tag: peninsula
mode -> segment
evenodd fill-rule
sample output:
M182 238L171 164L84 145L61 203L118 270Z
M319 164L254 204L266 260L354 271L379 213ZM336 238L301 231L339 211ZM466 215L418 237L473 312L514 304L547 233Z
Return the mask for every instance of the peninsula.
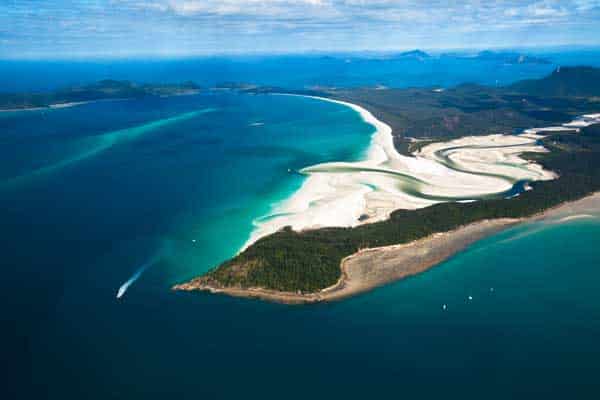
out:
M179 290L203 290L291 303L313 302L344 297L429 268L482 237L562 204L578 200L600 190L600 131L595 124L599 122L599 70L585 67L561 68L541 80L520 82L501 89L468 84L442 90L424 89L352 89L308 91L295 94L318 96L368 109L375 120L388 127L387 136L397 155L388 156L375 171L364 170L369 164L360 165L362 173L397 179L405 185L401 193L394 193L404 199L404 207L389 201L381 213L382 205L392 191L384 184L367 195L375 198L373 213L354 215L355 221L347 226L299 226L295 223L255 238L239 254L200 277L173 287ZM342 173L351 176L355 165L327 165L308 168L309 180L316 174ZM463 197L451 188L458 176L461 190L487 182L490 190L474 190ZM275 88L252 88L253 93L282 93L287 91ZM438 182L431 178L441 173L447 180ZM430 165L430 172L422 173L423 165ZM379 126L373 142L382 131ZM504 189L500 182L511 184Z

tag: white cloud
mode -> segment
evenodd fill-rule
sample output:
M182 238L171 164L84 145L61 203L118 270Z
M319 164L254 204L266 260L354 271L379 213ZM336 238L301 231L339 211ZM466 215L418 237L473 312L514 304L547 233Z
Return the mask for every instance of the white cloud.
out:
M589 11L596 8L600 8L600 0L574 0L574 4L576 9L579 11L584 12Z
M482 28L487 24L498 25L524 24L533 20L547 21L564 19L599 8L600 0L571 0L563 1L549 0L537 1L503 0L484 2L477 0L467 0L460 2L437 0L420 1L416 0L114 0L134 8L167 12L184 18L211 17L238 17L298 20L309 24L315 21L362 23L366 21L387 23L415 23L431 25L442 24L452 21L461 21L468 17L481 24Z
M542 37L574 42L583 41L598 43L600 32L600 0L462 0L157 0L36 0L34 7L29 1L0 1L0 39L11 39L17 52L19 45L49 43L96 43L98 47L115 39L125 43L123 47L179 46L194 49L222 50L230 47L250 49L256 47L283 49L326 48L340 46L374 49L401 47L475 46L479 43L524 44Z
M326 5L325 0L295 0L291 1L279 0L168 0L163 3L169 9L180 15L212 14L217 15L237 15L272 16L282 14L288 14L308 8L322 7Z
M538 2L540 3L535 3L527 7L527 14L534 17L545 17L556 18L565 17L571 14L565 7L555 4L551 4L547 2Z

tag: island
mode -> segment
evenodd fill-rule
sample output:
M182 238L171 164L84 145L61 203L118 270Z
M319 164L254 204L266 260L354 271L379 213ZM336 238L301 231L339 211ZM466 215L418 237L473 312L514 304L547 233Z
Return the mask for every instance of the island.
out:
M551 62L547 59L531 55L523 54L515 52L507 51L495 51L485 50L478 53L473 57L479 60L498 62L502 62L508 64L551 64Z
M300 91L240 85L241 90L257 94L261 93L312 96L365 108L388 128L398 154L421 159L433 157L446 168L465 173L448 154L460 146L447 144L460 143L461 138L480 136L493 143L502 142L504 146L491 146L484 141L481 149L520 146L504 140L514 138L527 139L532 149L542 146L548 151L528 151L514 156L522 157L523 164L515 165L537 173L540 178L513 180L511 189L470 201L468 196L463 199L437 196L421 191L419 195L436 204L414 209L397 209L382 218L360 215L355 226L295 230L288 226L253 242L234 257L201 276L174 286L175 290L197 290L290 303L308 303L343 298L428 269L483 237L530 218L560 217L568 210L575 211L598 207L600 184L600 107L600 70L588 67L564 67L541 79L518 82L505 88L466 84L451 88L380 89L376 88L336 89L319 88ZM508 179L499 172L491 169L477 173L486 178ZM471 139L462 149L477 147L477 140ZM500 170L504 167L501 159L491 166ZM382 174L398 173L381 169ZM466 159L474 154L462 155Z
M139 98L149 96L170 96L194 94L200 92L200 87L192 82L186 82L174 84L139 84L129 81L103 80L92 84L69 87L49 92L31 93L0 93L0 111L13 111L39 109L67 107L92 101Z

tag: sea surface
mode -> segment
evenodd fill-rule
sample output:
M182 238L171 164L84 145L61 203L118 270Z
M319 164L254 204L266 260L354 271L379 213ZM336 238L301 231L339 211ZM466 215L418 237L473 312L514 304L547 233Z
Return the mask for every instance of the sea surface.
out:
M480 59L472 57L477 53L435 54L426 59L395 57L394 53L370 54L322 54L235 56L213 56L172 59L130 59L29 60L0 60L0 92L9 92L46 90L93 82L103 79L116 79L150 83L193 81L203 86L212 86L223 83L240 82L297 89L314 86L349 87L381 85L392 87L448 87L464 83L477 83L491 85L505 85L521 79L535 78L548 74L559 66L591 65L600 67L600 48L587 48L555 49L550 48L539 50L520 50L548 63L528 62L521 64L500 59Z
M199 293L171 292L170 285L196 276L235 254L248 238L257 219L268 214L303 183L298 169L321 162L361 159L374 129L346 106L306 98L205 91L201 95L98 102L69 108L0 114L0 220L2 224L1 334L5 369L2 398L96 399L231 398L378 398L387 397L538 398L592 398L599 392L600 283L600 218L579 219L559 224L543 222L517 227L484 240L425 273L342 302L298 307ZM31 71L46 69L37 89L89 79L88 67L100 78L105 71L93 66L36 65L30 62ZM515 66L507 81L546 74L546 66ZM394 73L399 76L421 76L420 85L430 84L424 66ZM446 74L466 82L464 65ZM151 67L133 63L125 69L150 74ZM476 65L471 72L477 82L486 66ZM162 68L158 73L143 80L160 82ZM217 70L206 80L222 78ZM299 81L301 86L314 82L312 78Z

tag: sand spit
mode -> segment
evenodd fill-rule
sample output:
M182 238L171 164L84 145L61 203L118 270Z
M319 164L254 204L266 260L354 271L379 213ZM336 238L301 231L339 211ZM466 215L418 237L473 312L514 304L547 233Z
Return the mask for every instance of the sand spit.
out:
M35 111L46 110L46 111L56 109L68 108L93 103L112 101L118 101L129 100L129 98L111 98L107 99L102 99L81 101L71 102L53 103L46 106L29 107L6 109L1 109L0 112L14 113L19 112Z
M547 152L539 143L543 132L572 131L600 122L600 114L587 114L561 126L529 129L518 135L493 135L465 137L442 143L433 143L424 147L413 157L401 156L394 148L391 127L377 119L368 111L354 104L325 98L315 98L321 101L329 101L345 105L357 111L364 121L376 127L365 159L357 162L339 162L316 165L301 170L308 176L300 189L287 200L273 208L273 214L282 214L255 223L256 228L242 250L261 237L271 234L285 226L298 230L332 226L354 226L386 219L395 209L414 209L445 201L459 201L466 202L495 195L499 197L511 197L510 190L516 182L555 179L556 174L520 157L524 152ZM549 223L562 223L581 218L600 217L600 192L583 199L561 205L530 218L482 220L447 232L438 233L410 243L362 250L342 260L340 280L334 285L315 293L282 292L260 288L216 288L201 284L197 279L172 287L176 290L198 290L292 304L310 303L342 299L424 271L438 264L482 238L522 222L543 220Z
M565 222L582 215L593 216L600 216L600 192L576 201L566 203L529 218L519 219L496 219L479 221L448 232L437 233L410 243L363 250L343 259L340 267L342 271L339 281L334 285L319 292L307 294L269 290L258 288L215 288L199 284L194 280L174 287L174 289L188 291L199 290L225 294L238 297L253 298L288 304L303 304L338 300L364 292L394 281L423 272L442 262L480 239L520 223L538 221L546 221L550 223Z

